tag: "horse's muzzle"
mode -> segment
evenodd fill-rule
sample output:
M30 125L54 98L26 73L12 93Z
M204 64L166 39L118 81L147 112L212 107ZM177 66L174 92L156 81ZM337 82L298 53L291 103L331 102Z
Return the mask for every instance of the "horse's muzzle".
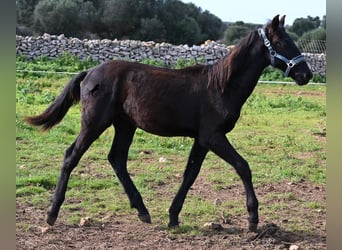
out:
M295 82L299 85L304 85L308 83L313 76L312 72L310 71L306 73L299 73L299 72L294 74L294 78Z

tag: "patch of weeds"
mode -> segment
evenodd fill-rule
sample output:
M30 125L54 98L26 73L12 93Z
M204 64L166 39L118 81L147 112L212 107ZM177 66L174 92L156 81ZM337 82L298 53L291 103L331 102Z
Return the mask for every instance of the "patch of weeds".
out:
M77 211L81 211L83 210L82 205L81 203L72 203L66 202L66 204L64 204L63 209L66 211L68 211L72 213L76 213Z
M227 186L222 184L223 183L217 184L219 183L214 183L216 184L213 184L214 189L218 191L223 190L225 190Z
M305 224L303 220L300 218L291 218L288 222L286 226L287 226L288 230L294 233L296 232L298 233L302 233L305 231L306 234L313 233L314 231L314 226L309 225Z
M143 59L141 62L141 63L150 65L158 67L166 67L166 65L164 61L152 58L145 58L147 59Z
M325 115L325 107L318 103L307 98L286 94L287 95L272 97L258 92L252 94L246 102L244 112L247 108L251 111L262 113L265 111L273 113L279 111L279 109L283 109L287 111L313 111L317 112L321 115Z
M28 196L42 193L46 191L46 189L42 187L36 186L29 186L25 187L21 187L16 189L16 196L19 197L24 196Z
M176 227L171 228L167 228L171 234L171 238L173 236L183 235L185 234L187 235L191 235L195 236L202 235L202 232L196 227L190 225L182 224Z
M98 180L92 180L87 183L87 185L90 189L94 190L98 190L110 188L114 186L118 186L120 184L117 182L113 182L112 180L108 180L100 179Z
M281 199L278 203L272 204L271 205L269 208L271 209L269 211L271 214L274 213L274 211L280 211L288 209L288 205L284 203L281 202Z
M319 202L313 201L311 201L306 203L303 205L307 208L312 209L317 209L315 210L320 209L324 209L325 207L324 205Z
M282 196L284 197L281 197L285 200L283 201L293 201L298 200L297 196L292 192L285 192Z
M23 196L27 196L31 195L38 194L45 192L48 190L52 190L55 186L56 185L56 181L55 176L51 175L46 175L44 176L32 176L26 177L20 176L16 178L16 194L18 197Z
M19 229L19 227L21 231L25 232L29 232L31 230L36 228L36 225L29 224L25 222L16 222L16 228Z
M74 224L77 225L79 224L81 219L83 216L84 215L80 212L73 211L72 213L68 214L67 219L68 223Z
M218 206L215 206L213 202L204 200L202 198L195 196L193 196L190 194L184 204L182 211L180 215L182 219L204 224L205 222L212 221L216 219L218 214L219 214L219 210Z
M228 213L237 216L241 216L241 215L245 216L246 212L246 209L245 202L243 199L245 198L242 194L239 200L233 200L225 201L223 202L221 207L223 207L227 212Z

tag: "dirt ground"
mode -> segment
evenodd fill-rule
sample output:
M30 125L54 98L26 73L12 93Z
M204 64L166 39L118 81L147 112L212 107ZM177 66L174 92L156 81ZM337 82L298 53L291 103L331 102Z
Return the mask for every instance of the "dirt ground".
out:
M257 233L248 232L246 228L246 216L231 216L228 221L223 218L217 224L215 228L203 226L195 229L200 230L200 235L189 235L189 233L176 233L167 229L166 225L161 225L156 223L146 224L139 221L134 213L129 212L124 216L113 216L104 218L101 222L92 223L81 226L77 224L70 224L65 221L66 214L61 213L55 225L49 228L45 221L46 211L27 204L21 204L17 199L16 210L16 221L17 225L16 234L16 249L113 249L196 249L326 249L326 230L325 226L326 216L325 204L326 200L325 186L315 185L302 181L297 183L282 183L275 185L269 184L255 188L260 204L260 221ZM229 190L218 191L214 194L197 180L190 192L206 198L223 196L227 199L242 195L241 186L234 186ZM267 198L267 194L272 193L278 195L290 191L293 195L292 199L287 199L286 209L281 209L274 211L279 219L272 220L262 215L263 206L271 206L281 201ZM311 202L323 204L324 208L312 208L299 205L305 202ZM293 225L293 220L298 220L298 229L289 229L289 224Z

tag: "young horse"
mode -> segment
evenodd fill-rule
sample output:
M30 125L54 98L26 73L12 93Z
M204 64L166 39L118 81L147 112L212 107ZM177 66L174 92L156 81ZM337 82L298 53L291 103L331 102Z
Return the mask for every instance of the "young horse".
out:
M198 65L179 70L164 69L131 62L119 61L106 62L74 77L51 105L40 115L26 118L27 122L44 130L48 130L61 121L71 106L81 100L82 107L81 130L76 140L66 151L60 175L47 216L47 224L54 225L64 199L68 181L71 173L78 163L81 157L93 142L112 124L115 129L115 135L108 159L128 195L131 207L137 209L140 220L150 223L151 219L140 194L133 183L127 171L127 156L136 128L161 136L188 136L195 139L185 170L182 183L169 209L169 227L177 226L179 222L178 217L188 191L199 173L201 165L209 149L234 167L237 173L241 177L246 193L246 202L249 215L248 221L250 231L256 231L258 222L258 202L253 188L251 171L248 164L233 147L225 135L233 129L239 117L242 106L253 90L264 68L271 64L284 71L286 76L290 76L300 85L304 85L312 78L312 74L299 50L284 29L285 16L280 19L278 14L271 22L247 35L228 55L212 66Z

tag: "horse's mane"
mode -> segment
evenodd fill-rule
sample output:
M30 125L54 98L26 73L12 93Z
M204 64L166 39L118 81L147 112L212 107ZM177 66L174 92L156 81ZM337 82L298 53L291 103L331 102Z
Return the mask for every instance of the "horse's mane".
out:
M196 74L200 72L201 73L207 73L207 69L206 65L202 64L196 64L191 66L190 66L179 69L178 70L179 72L184 73Z
M208 71L208 87L212 85L219 89L223 92L224 90L225 84L229 81L231 77L239 68L243 66L242 64L248 59L246 57L253 43L257 39L258 33L256 29L240 40L238 44L234 46L234 47L226 56L222 58L215 64L211 66Z

